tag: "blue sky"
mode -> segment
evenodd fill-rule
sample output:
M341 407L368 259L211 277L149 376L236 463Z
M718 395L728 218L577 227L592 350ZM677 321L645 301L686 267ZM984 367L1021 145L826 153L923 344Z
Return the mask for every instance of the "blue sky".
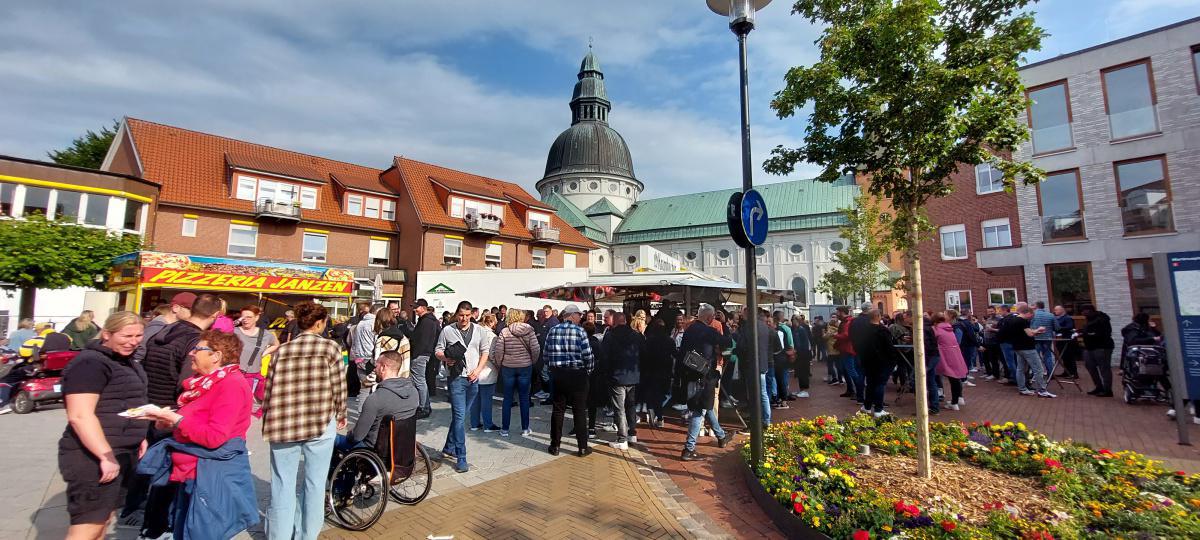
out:
M5 3L7 16L0 20L0 76L5 82L0 112L0 153L43 159L47 150L67 145L74 136L126 115L378 167L400 155L517 182L530 188L542 175L547 147L570 122L567 102L590 37L604 69L613 111L609 121L629 142L636 172L650 197L739 185L736 44L723 19L708 11L702 0L532 0L499 2L492 0L396 1L232 0L85 2L19 0ZM777 120L767 104L789 66L815 61L813 42L820 30L789 14L790 2L776 0L759 14L758 28L750 35L754 161L760 164L776 144L795 146L803 133L803 118ZM1200 15L1200 0L1047 0L1032 6L1048 36L1032 62ZM759 172L759 183L782 180ZM812 166L797 171L796 178L813 174Z

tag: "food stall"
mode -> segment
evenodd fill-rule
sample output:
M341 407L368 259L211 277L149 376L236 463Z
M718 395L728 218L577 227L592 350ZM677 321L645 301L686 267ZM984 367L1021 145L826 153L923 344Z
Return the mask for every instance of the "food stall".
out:
M264 321L280 317L291 306L299 302L314 300L326 306L331 315L348 315L351 311L351 299L354 292L354 270L253 260L187 255L147 251L139 251L115 258L108 280L108 290L119 293L118 305L123 309L144 313L169 300L178 292L209 293L218 294L227 301L231 311L246 305L259 305L264 311Z
M717 306L743 305L746 300L745 285L717 276L713 276L694 271L660 272L647 269L641 269L631 273L590 276L587 280L528 291L520 294L527 297L586 303L594 307L598 305L622 305L624 311L631 312L637 309L648 309L664 300L671 301L691 312L702 302ZM758 304L764 307L796 300L794 292L789 290L759 287L757 298Z

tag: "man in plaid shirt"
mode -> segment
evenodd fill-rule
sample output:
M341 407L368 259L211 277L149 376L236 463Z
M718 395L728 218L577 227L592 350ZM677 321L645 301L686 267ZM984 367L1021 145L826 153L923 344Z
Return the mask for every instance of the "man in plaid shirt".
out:
M560 315L562 322L548 331L542 354L551 371L553 386L553 408L551 426L551 441L547 452L553 455L558 455L566 406L570 402L574 418L578 450L576 455L583 457L589 454L587 425L588 411L587 407L589 374L594 368L595 360L585 330L579 325L582 315L578 307L571 305L563 309Z

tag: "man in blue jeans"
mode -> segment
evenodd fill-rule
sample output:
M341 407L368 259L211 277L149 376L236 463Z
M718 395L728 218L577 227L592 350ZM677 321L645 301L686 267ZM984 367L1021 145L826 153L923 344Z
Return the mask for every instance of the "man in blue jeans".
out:
M1055 325L1055 316L1045 308L1045 303L1037 300L1033 317L1030 323L1031 329L1045 328L1045 330L1034 337L1036 351L1043 361L1045 377L1048 381L1053 373L1055 360L1053 349L1053 341Z
M478 393L478 382L481 371L487 364L491 344L490 333L471 321L472 307L468 301L458 303L454 323L445 327L439 336L435 351L435 357L445 365L449 374L448 388L452 412L452 417L443 451L443 456L456 460L455 471L461 473L469 472L470 468L466 458L465 417Z
M717 386L721 376L720 370L723 366L723 358L720 352L734 344L732 339L720 333L710 325L715 315L715 309L711 305L701 303L696 318L685 330L682 338L680 352L684 355L694 351L708 360L707 372L702 374L686 367L682 368L683 387L687 390L687 405L690 416L688 435L680 458L685 461L699 461L700 457L695 451L696 441L706 419L710 423L717 438L718 447L725 447L734 437L734 433L726 433L720 426L718 417L712 407L716 400Z

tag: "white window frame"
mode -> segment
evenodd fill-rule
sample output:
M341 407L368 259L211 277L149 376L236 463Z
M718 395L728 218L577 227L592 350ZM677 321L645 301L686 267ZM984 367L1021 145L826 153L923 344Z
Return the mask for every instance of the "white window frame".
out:
M369 239L368 260L368 266L377 267L387 267L389 263L380 264L373 261L380 259L390 262L390 240L372 238ZM377 257L380 251L382 251L382 257Z
M198 219L194 217L183 217L181 224L181 236L186 237L196 237L198 226Z
M238 175L235 180L235 189L234 198L242 200L255 201L257 196L258 182L256 178L242 175Z
M540 223L542 227L550 228L551 223L551 219L549 214L531 211L527 213L528 229L532 230L537 229Z
M346 194L346 214L348 215L361 216L364 205L364 198L362 195L350 194ZM355 203L357 206L357 212L350 206Z
M578 267L578 263L577 254L573 252L564 252L564 258L563 269L574 269Z
M489 242L485 247L485 268L490 269L501 269L503 261L503 245L499 243Z
M978 195L982 195L1000 192L1004 191L1003 173L989 163L982 163L975 166L976 189ZM983 185L981 182L981 174L986 174L988 177L988 189L982 189Z
M444 264L449 265L450 260L455 260L453 266L461 266L463 257L463 241L460 239L445 237L443 244L443 256Z
M257 237L258 229L257 225L249 225L237 223L230 223L229 234L227 245L227 254L233 256L255 257L257 253ZM254 233L254 245L234 244L234 230L248 231ZM241 247L250 247L251 253L240 253L233 250L234 246Z
M968 299L967 303L972 311L974 310L973 295L970 290L947 290L945 293L945 304L947 308L963 313L962 304L962 299L964 295ZM956 300L958 301L952 303L952 298Z
M395 215L396 205L395 201L383 199L381 205L381 218L390 221L395 220Z
M1020 301L1016 288L991 288L987 290L988 301L988 305L995 306L1007 304L1008 305L1013 305ZM1006 302L1004 296L1004 292L1011 291L1012 293L1013 302ZM993 294L999 294L1000 296L1001 302L997 303L992 301Z
M981 228L984 248L1000 248L1012 246L1012 234L1010 221L1007 217L982 221ZM988 239L989 235L988 230L990 227L998 230L995 232L997 241L994 245L990 244ZM1003 225L1005 238L1001 238L999 229ZM1005 243L1000 242L1006 239Z
M125 232L141 235L145 228L145 220L147 216L147 208L148 204L141 201L136 201L129 199L120 199L124 201L124 206L121 210L121 230ZM128 212L130 203L139 205L137 211L138 215L136 219L137 229L128 229L124 228L124 224L125 217Z
M532 248L532 255L531 264L532 268L546 268L548 264L548 250L541 248Z
M328 256L329 235L325 233L321 233L310 231L304 231L302 237L302 249L301 260L308 262L327 262ZM310 237L315 239L320 238L324 239L324 244L325 250L318 255L310 256L310 253L317 254L315 250L309 250L306 245Z
M968 258L969 252L966 236L965 225L961 224L943 226L939 228L939 237L941 252L941 258L944 260L962 260ZM954 255L947 255L946 250L947 245L945 241L947 235L953 235L957 233L961 233L963 242L962 245L962 255L957 255L957 248Z
M364 200L363 217L378 219L380 215L381 200L373 197L365 197Z
M464 208L465 200L460 197L450 197L450 206L449 213L451 217L455 217L462 218L464 215Z
M301 208L306 209L317 209L318 193L315 188L307 187L300 187L299 197Z

